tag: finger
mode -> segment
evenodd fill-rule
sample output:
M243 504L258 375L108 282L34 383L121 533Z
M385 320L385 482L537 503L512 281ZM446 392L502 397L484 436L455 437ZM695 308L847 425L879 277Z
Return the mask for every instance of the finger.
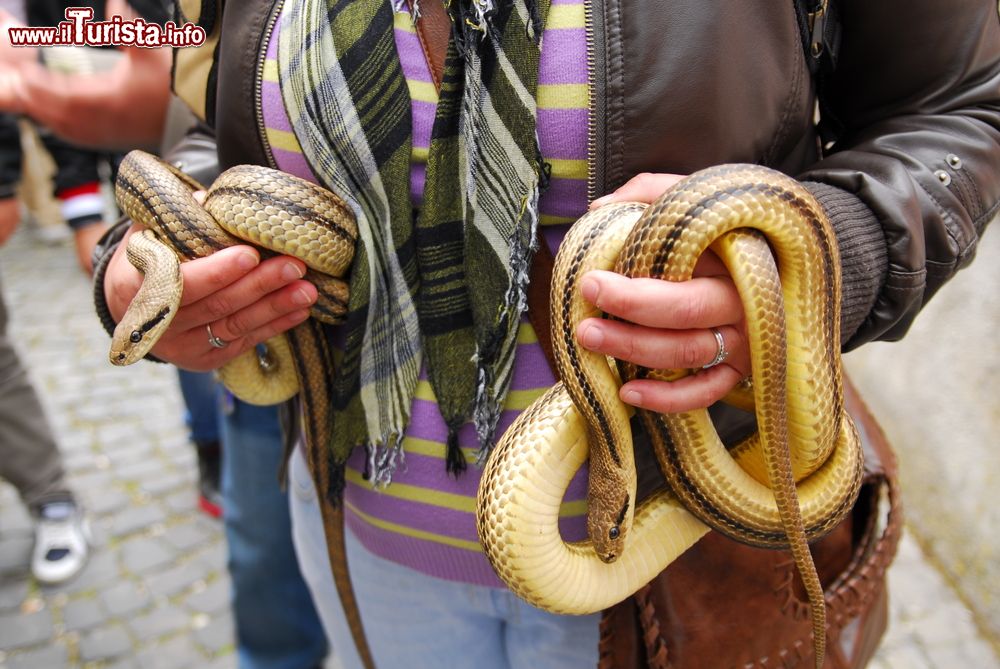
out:
M306 320L309 316L309 310L299 310L284 315L265 324L244 336L231 340L220 337L226 344L224 348L218 348L209 343L208 329L202 326L190 329L170 337L164 337L152 350L154 355L173 362L183 368L192 371L209 371L217 369L246 351L274 336L285 332ZM211 331L214 336L219 335L214 324Z
M316 287L305 281L298 281L271 293L264 298L223 318L210 322L214 334L227 341L250 337L269 324L288 315L307 310L316 301L317 293Z
M589 350L652 369L696 369L713 362L719 351L718 341L710 329L676 330L644 327L629 323L592 318L583 321L578 328L577 335L581 345ZM746 356L746 341L737 327L721 325L718 329L723 338L726 351L734 361L742 361Z
M604 312L637 324L661 328L684 329L706 328L724 324L736 323L743 320L743 308L738 294L731 280L723 277L701 277L682 282L674 282L645 278L630 278L608 271L590 271L581 278L580 289L584 298Z
M178 328L185 329L215 322L270 296L277 291L301 280L305 272L305 265L299 260L282 255L264 260L259 265L230 283L220 286L216 290L205 293L201 298L182 302L183 308L176 317ZM315 288L303 281L298 288L307 291L311 300L315 301ZM286 313L304 305L298 304L279 309L279 313ZM192 296L197 297L203 290L192 290ZM189 279L185 274L185 286ZM182 265L182 269L193 262Z
M651 203L681 180L685 176L669 173L642 173L633 177L613 192L602 197L595 199L588 208L594 209L612 202L633 201Z
M258 251L251 246L237 245L220 250L207 257L197 259L182 263L181 267L184 283L184 291L180 305L185 306L199 301L206 297L234 284L243 278L261 263Z
M620 390L620 398L627 404L661 413L674 413L705 408L720 400L743 378L743 374L728 364L721 364L706 370L702 370L695 374L670 382L646 379L635 380L624 384Z

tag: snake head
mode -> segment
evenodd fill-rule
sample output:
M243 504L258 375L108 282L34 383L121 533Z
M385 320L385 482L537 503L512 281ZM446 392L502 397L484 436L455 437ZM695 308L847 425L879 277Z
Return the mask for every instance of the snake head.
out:
M632 517L632 509L630 497L624 490L611 491L604 495L605 499L597 500L591 495L588 501L588 531L596 553L603 562L612 563L622 554Z
M116 328L112 337L109 359L111 363L120 366L130 365L144 357L149 351L170 322L170 307L164 307L150 318L144 319L130 308Z

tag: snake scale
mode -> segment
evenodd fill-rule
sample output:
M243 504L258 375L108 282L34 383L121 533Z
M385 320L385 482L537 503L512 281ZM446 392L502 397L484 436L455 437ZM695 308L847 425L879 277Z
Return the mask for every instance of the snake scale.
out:
M305 278L317 285L319 297L310 315L320 322L338 323L346 312L348 287L341 278L351 264L358 232L350 208L332 193L309 182L267 167L240 165L223 172L206 192L203 206L192 195L203 186L153 155L133 150L123 160L116 179L116 197L124 213L147 229L131 236L126 250L129 261L144 274L142 286L115 330L109 358L116 365L129 365L145 356L169 326L178 309L183 288L178 262L206 256L231 245L250 243L267 251L296 256L307 265ZM269 339L260 350L249 350L218 370L219 379L239 398L252 404L277 404L295 395L301 387L288 337L279 336ZM306 327L293 336L301 341L310 339ZM303 343L298 349L307 356Z
M755 546L790 549L806 588L811 607L817 668L825 656L825 607L823 593L807 544L830 530L850 511L859 491L863 463L859 436L844 408L839 333L839 259L835 236L821 207L798 182L770 169L747 165L725 165L694 173L651 204L618 203L591 211L574 224L557 253L552 286L552 331L560 382L530 406L502 437L486 466L477 496L477 527L486 553L497 574L523 599L552 612L583 614L602 610L632 595L711 529ZM613 361L578 347L574 333L581 320L601 313L581 298L576 281L590 269L611 269L628 276L683 281L690 278L697 258L709 248L720 256L734 280L744 306L750 341L756 433L727 452L705 410L666 415L638 409L669 487L636 504L636 475L629 422L631 411L617 399L621 379L654 378L669 380L688 374L689 370L651 370ZM559 507L572 476L589 458L588 541L567 544L558 533Z

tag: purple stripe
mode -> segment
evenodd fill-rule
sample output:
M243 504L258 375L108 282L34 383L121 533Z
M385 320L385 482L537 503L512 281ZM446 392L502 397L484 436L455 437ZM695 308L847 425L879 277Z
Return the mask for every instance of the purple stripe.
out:
M412 140L415 147L428 148L430 144L431 133L436 111L436 104L417 100L412 100Z
M571 226L568 224L553 225L545 226L541 228L543 234L546 242L553 254L557 253L558 249L569 230Z
M539 72L539 84L560 84L564 83L583 84L588 83L588 72L586 58L586 32L584 28L565 28L563 29L546 29L543 34L543 47L540 55Z
M426 164L422 163L411 164L411 173L410 177L411 191L411 201L416 208L422 206L422 198L426 180Z
M551 0L551 5L580 5L584 4L583 0Z
M398 468L392 482L430 489L471 498L476 497L481 470L471 465L464 474L456 478L446 473L443 458L414 453L406 453L404 466ZM566 490L563 501L574 502L585 499L587 494L587 469L585 465L574 476ZM359 473L363 471L364 459L363 449L357 449L348 460L348 467ZM391 499L391 496L375 493L380 499ZM439 441L442 455L445 449L444 443Z
M272 148L272 152L275 162L280 170L310 181L318 184L318 180L309 166L304 156L300 153L280 149Z
M587 140L586 135L587 121L589 113L587 109L539 109L537 119L540 147L545 158L570 159L580 160L587 158Z
M432 80L423 49L416 34L397 29L394 32L395 41L399 58L405 78L411 80L423 82L431 82Z
M539 202L539 212L545 215L576 218L586 212L587 204L587 181L576 179L565 179L553 178L549 188L543 195Z
M345 500L355 506L367 515L392 523L442 536L478 543L475 513L453 510L419 502L396 498L349 483L345 492Z
M435 577L490 587L506 589L505 585L497 578L484 554L388 532L369 525L348 510L344 521L366 549L383 558Z
M279 85L277 82L263 81L261 87L261 96L263 116L266 128L292 132L292 127L284 108Z

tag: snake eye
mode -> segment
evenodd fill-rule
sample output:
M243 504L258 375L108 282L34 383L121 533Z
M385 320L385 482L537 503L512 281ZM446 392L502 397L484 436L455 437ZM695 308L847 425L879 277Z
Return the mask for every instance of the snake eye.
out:
M129 338L132 343L138 343L142 340L143 336L142 332L137 330L133 330Z
M618 538L620 534L619 526L613 526L609 531L609 539L614 540Z

